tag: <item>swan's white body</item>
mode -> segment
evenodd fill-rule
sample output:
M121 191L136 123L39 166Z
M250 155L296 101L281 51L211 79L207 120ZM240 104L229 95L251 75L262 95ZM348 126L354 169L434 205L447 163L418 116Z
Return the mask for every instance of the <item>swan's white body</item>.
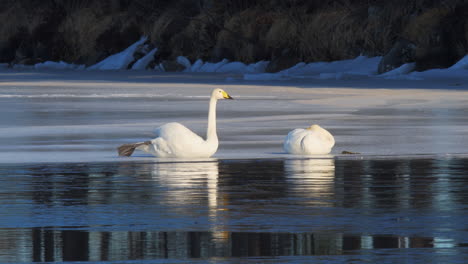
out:
M151 154L157 157L168 158L207 158L212 156L217 151L219 143L216 131L216 104L218 99L233 99L226 92L220 89L215 89L212 93L209 105L208 124L206 140L193 132L186 127L179 123L168 123L157 128L155 132L157 137L151 140L149 144L141 144L135 148Z
M329 154L335 143L334 137L329 132L318 125L313 125L308 128L304 129L295 129L288 133L283 145L284 150L288 153L292 154L303 155L325 154Z

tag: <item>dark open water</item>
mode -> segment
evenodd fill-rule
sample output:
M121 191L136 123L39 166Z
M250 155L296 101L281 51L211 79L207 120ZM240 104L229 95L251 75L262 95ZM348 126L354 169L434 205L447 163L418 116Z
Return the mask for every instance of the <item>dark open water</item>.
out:
M397 263L468 263L468 159L460 158L422 159L406 158L387 160L370 159L358 160L329 159L277 160L215 160L207 162L181 163L155 163L121 162L113 163L0 165L0 262L54 262L179 263Z

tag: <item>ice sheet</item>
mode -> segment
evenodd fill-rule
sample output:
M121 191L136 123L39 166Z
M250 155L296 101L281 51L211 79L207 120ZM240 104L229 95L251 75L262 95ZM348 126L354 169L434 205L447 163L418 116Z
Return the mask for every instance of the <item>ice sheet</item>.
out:
M136 157L126 158L117 157L116 147L122 144L151 139L153 130L161 124L174 121L182 123L200 135L205 135L209 94L213 88L220 87L229 92L236 100L218 102L218 135L220 139L220 147L214 158L224 159L265 158L288 158L293 156L283 153L282 140L290 130L316 123L327 129L335 136L336 144L331 154L340 157L343 150L358 152L364 156L445 155L458 155L468 153L467 83L465 78L433 78L428 81L413 81L366 78L346 80L330 80L302 79L258 82L243 80L241 75L229 74L183 73L163 73L124 71L106 72L84 71L50 71L1 69L0 74L0 109L2 113L0 125L0 163L22 162L74 162L136 160L155 160L143 153L136 153ZM352 155L353 159L362 155Z

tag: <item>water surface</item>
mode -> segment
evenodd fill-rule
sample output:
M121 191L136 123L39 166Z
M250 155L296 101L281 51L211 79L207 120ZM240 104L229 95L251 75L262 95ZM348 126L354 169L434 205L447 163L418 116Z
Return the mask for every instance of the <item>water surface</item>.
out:
M40 262L64 261L176 263L199 262L226 263L250 262L254 263L317 262L338 263L343 261L359 263L391 262L406 263L461 263L468 258L468 158L440 158L432 159L406 158L389 160L369 159L358 160L332 159L215 160L199 162L142 162L5 164L0 167L0 236L0 262Z

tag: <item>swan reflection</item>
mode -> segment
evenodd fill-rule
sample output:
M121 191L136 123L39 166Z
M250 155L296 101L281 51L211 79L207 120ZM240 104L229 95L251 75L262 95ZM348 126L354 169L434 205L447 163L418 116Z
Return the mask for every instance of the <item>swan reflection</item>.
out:
M331 205L334 194L335 159L330 158L322 158L318 159L303 159L285 160L285 174L290 184L292 195L297 195L305 199L303 203L323 206L327 205Z
M219 174L218 161L214 159L210 159L199 162L158 163L154 165L151 171L151 175L152 179L158 182L160 186L166 190L165 195L161 197L166 204L173 205L174 210L179 212L185 214L195 211L200 212L201 210L196 208L201 206L205 208L206 203L208 212L207 212L211 230L214 238L223 240L227 238L226 232L218 231L224 220L218 216L218 212L225 210L221 207L227 203L218 197L218 178ZM185 207L188 204L193 206ZM218 202L221 202L221 206L219 206Z

